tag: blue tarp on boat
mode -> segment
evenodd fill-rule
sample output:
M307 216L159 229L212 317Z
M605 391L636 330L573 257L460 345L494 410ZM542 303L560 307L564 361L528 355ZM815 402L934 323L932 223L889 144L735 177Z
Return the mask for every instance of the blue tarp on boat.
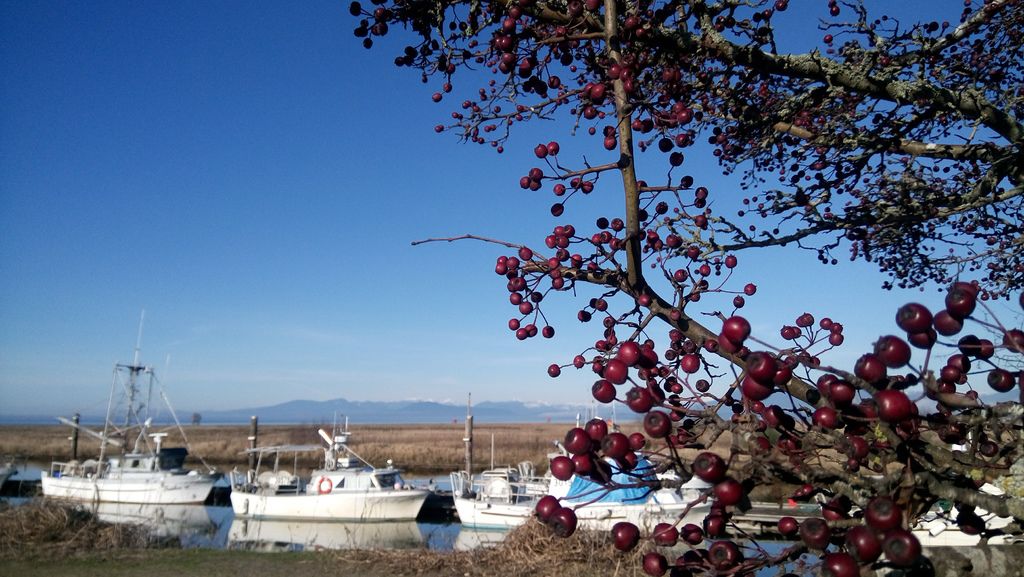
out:
M610 489L598 482L578 476L574 478L564 500L572 502L604 502L627 503L642 503L646 501L653 490L650 486L637 486L640 481L647 481L655 479L654 467L649 460L641 457L632 471L621 471L616 464L610 463L613 472L612 481L622 487Z

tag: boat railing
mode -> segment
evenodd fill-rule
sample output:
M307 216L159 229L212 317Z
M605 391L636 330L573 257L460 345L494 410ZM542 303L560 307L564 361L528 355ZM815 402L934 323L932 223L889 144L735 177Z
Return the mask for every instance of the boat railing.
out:
M533 476L527 477L521 476L519 468L504 467L484 471L479 477L469 480L469 476L463 471L452 473L453 492L457 495L475 497L480 500L493 502L518 503L535 500L541 496L547 494L548 483L546 479Z
M101 462L93 459L89 459L83 462L75 460L69 461L53 461L50 468L49 475L54 478L58 478L66 476L82 476L93 477L108 470L110 464L106 462Z
M453 495L459 498L466 497L468 498L474 496L468 493L472 493L472 481L467 471L455 471L450 474L451 483Z

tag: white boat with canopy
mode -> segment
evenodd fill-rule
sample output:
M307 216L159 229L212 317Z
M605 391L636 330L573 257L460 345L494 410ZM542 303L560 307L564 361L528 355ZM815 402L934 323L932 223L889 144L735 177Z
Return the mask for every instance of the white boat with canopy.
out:
M541 478L526 474L533 469L524 465L487 470L471 481L465 470L451 474L455 506L462 526L483 529L507 529L521 525L532 517L538 500L548 494L560 499L562 506L574 508L580 528L590 530L609 530L617 522L628 520L647 532L659 523L700 523L710 509L710 501L701 501L711 486L695 477L686 483L671 483L671 479L655 477L653 464L641 458L636 467L628 472L619 470L612 465L612 487L608 487L587 478L575 476L567 481L561 481L548 476Z
M256 468L245 473L231 472L231 503L236 517L264 519L296 519L354 521L415 520L430 491L409 487L402 478L400 470L393 467L390 460L385 468L374 468L347 446L350 436L347 426L344 431L329 435L321 428L318 432L328 445L288 445L254 448L246 452L256 454ZM312 471L308 478L300 478L294 472L281 467L280 454L324 450L324 467ZM272 457L272 465L265 464Z
M533 516L538 501L545 495L551 495L559 499L562 505L574 509L578 527L589 530L609 530L616 523L622 521L632 522L643 530L649 530L659 523L700 523L710 510L710 501L705 498L712 486L695 477L684 483L678 477L657 474L653 463L638 454L636 465L629 471L622 470L613 460L607 459L611 476L609 486L576 474L567 480L559 480L549 475L538 477L531 462L520 463L517 468L492 466L477 477L471 477L473 454L473 416L468 401L465 438L466 469L450 473L455 508L463 527L479 529L509 529L521 525ZM564 448L556 442L559 452L549 455L549 459L559 454L566 454Z

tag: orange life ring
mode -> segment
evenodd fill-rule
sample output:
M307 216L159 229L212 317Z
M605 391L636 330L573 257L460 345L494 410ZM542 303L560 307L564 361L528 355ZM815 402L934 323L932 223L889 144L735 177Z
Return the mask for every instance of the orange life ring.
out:
M326 477L321 477L318 483L317 487L319 494L325 494L330 493L333 489L333 484L330 478Z

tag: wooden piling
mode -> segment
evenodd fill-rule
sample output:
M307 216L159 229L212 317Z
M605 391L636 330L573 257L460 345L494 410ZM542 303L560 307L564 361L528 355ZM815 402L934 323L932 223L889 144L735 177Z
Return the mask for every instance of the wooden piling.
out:
M78 449L79 431L78 426L80 422L80 413L74 413L72 420L73 424L71 436L71 460L77 460L78 456Z
M254 449L257 447L258 431L258 417L254 415L255 416L251 416L250 431L248 438L249 449ZM256 466L256 460L257 456L254 451L250 451L248 455L248 464L250 470L254 470Z

